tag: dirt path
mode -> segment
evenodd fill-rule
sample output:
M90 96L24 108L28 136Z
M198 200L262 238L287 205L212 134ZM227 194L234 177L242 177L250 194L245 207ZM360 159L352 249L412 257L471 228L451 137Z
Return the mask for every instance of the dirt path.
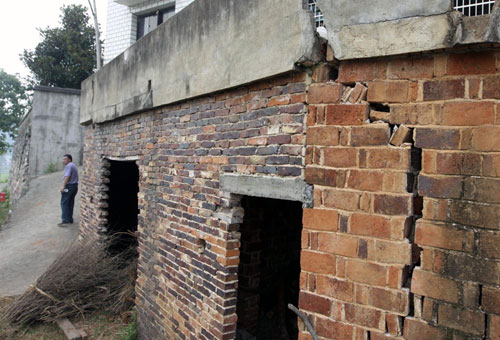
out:
M18 202L14 207L10 218L0 231L0 296L9 296L21 293L38 278L53 261L61 251L69 245L78 233L80 199L78 194L75 203L74 224L64 228L56 226L61 221L60 194L59 190L62 180L62 171L52 174L41 176L31 181L29 191Z

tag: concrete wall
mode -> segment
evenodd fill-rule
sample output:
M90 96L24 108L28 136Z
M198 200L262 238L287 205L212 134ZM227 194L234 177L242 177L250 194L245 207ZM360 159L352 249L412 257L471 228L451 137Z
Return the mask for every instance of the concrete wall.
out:
M194 0L176 0L144 1L143 3L133 6L127 6L116 3L114 0L108 0L107 23L104 45L104 62L107 63L123 52L129 47L136 42L137 30L137 16L163 8L171 6L175 4L176 14Z
M499 42L498 32L499 22L499 2L491 15L480 19L463 17L461 13L454 11L450 0L387 0L377 2L377 6L373 6L373 1L367 0L354 1L344 0L317 0L317 4L324 14L325 25L328 30L328 39L336 59L340 60L375 57L434 50L453 47L458 44L486 42ZM482 22L486 20L486 25Z
M302 0L264 0L256 2L237 0L198 0L139 41L82 83L81 112L81 123L109 121L134 112L225 89L293 70L297 63L317 59L315 31L311 12L302 9Z
M58 169L62 169L61 163L63 154L70 153L73 157L74 164L82 164L82 128L79 124L79 105L80 91L78 90L37 86L35 89L32 107L31 140L30 144L29 165L29 176L37 176L43 174L47 169L51 163L56 164Z

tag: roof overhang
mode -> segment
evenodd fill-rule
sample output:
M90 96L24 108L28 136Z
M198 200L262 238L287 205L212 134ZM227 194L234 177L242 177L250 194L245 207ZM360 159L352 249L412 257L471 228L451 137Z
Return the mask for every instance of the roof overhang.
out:
M151 1L149 0L114 0L115 3L121 4L127 6L134 6Z

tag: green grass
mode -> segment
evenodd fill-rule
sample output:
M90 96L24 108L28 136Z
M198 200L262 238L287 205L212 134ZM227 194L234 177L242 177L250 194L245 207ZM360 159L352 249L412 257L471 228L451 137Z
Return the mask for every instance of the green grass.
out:
M121 331L120 336L120 340L136 340L137 336L136 321L136 314L135 309L133 312L132 310L132 315L130 321L125 328Z
M55 172L59 170L58 165L57 163L51 162L47 165L47 166L44 172L44 174L49 174Z
M6 183L8 182L9 174L7 173L0 173L0 183Z

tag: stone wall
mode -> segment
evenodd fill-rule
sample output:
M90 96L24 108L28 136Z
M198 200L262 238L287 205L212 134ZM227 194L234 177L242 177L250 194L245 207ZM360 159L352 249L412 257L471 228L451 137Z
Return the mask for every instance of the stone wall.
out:
M32 112L31 110L22 121L18 129L18 137L17 137L13 148L11 165L10 169L8 186L10 195L9 198L11 206L28 190L29 184L29 157L31 134L31 126Z
M308 92L309 112L307 134L306 181L314 185L314 208L304 210L304 228L300 307L309 312L319 336L329 339L499 339L500 335L500 245L499 232L500 202L498 191L500 187L499 88L500 53L493 51L456 54L435 54L431 56L340 62L338 81L310 85ZM301 339L311 339L304 332Z

